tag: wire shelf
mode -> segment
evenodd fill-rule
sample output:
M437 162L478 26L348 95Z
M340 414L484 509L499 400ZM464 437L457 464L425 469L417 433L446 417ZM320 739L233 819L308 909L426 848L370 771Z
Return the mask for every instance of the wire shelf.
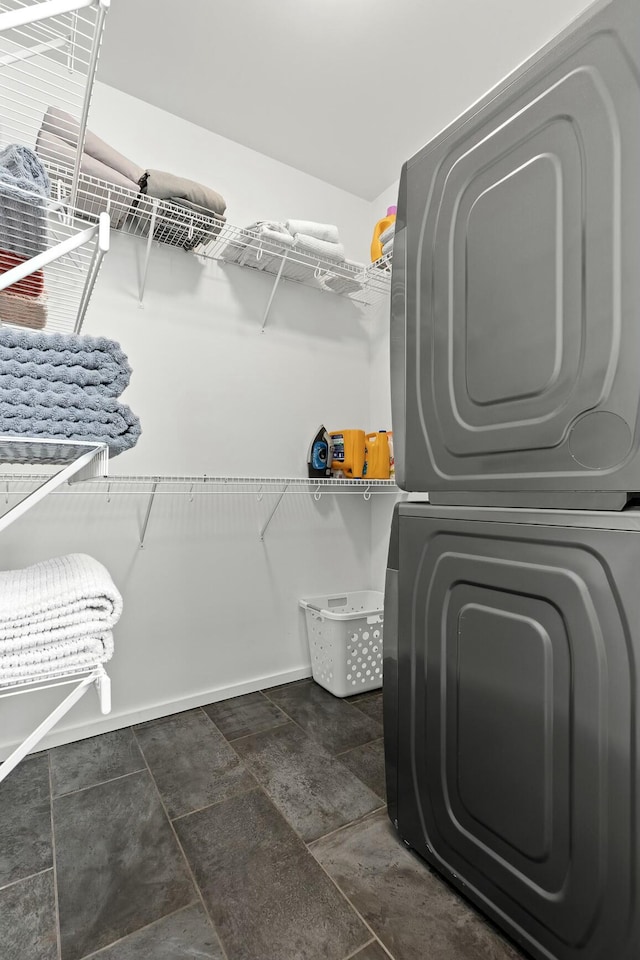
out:
M33 0L0 0L0 148L15 142L34 149L43 118L49 107L54 106L67 112L79 126L79 147L83 144L88 112L108 3L104 0L48 0L39 3ZM80 154L76 149L72 177L79 170ZM72 187L72 207L75 191Z
M191 252L202 258L250 267L268 274L343 296L360 303L371 305L380 301L389 294L391 260L388 256L369 266L349 261L337 262L307 255L290 247L284 247L263 238L259 234L226 222L205 209L193 206L188 209L170 201L159 200L81 172L78 185L77 206L83 217L94 218L103 210L109 213L113 227L134 236ZM54 197L63 203L69 195L71 186L71 170L63 164L45 160L52 181Z
M109 246L109 218L105 213L97 223L81 219L76 211L61 208L55 201L33 194L13 191L13 199L18 201L2 210L2 221L0 259L0 322L15 327L64 333L80 331L104 255Z
M176 476L137 476L115 475L108 478L73 482L71 489L75 492L97 494L106 496L129 494L186 494L190 496L208 494L249 494L253 495L289 493L308 494L326 493L335 494L375 494L396 492L395 480L368 480L334 478L320 479L308 478ZM0 484L4 485L6 494L29 492L32 486L42 482L44 475L24 472L16 473L0 473ZM56 492L68 491L70 487L60 487Z

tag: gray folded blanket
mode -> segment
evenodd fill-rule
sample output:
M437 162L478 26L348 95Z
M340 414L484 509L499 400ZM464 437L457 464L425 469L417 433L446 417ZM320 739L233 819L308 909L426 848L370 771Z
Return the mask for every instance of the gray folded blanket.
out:
M129 385L131 370L127 357L118 343L103 337L92 337L87 335L31 333L0 326L0 375L21 378L29 378L38 382L40 388L47 381L47 389L54 382L85 387L89 393L97 391L105 396L117 397Z
M114 171L129 182L135 184L137 189L137 183L144 174L144 170L89 130L86 130L83 153L97 161L105 168ZM64 111L54 107L49 107L43 119L41 130L41 134L50 134L69 145L73 148L73 158L78 148L79 126L75 119L69 114ZM91 175L103 177L99 172ZM46 143L48 138L43 138L42 142Z
M198 183L163 171L148 169L144 175L140 178L139 183L142 193L157 199L187 201L211 212L220 218L224 215L226 208L226 203L223 197L214 190Z
M44 251L47 246L46 198L50 195L50 184L48 176L38 156L25 146L11 144L0 152L0 248L27 257L32 257Z
M68 396L36 390L27 391L15 390L0 390L0 434L7 436L26 436L106 442L112 457L134 446L141 433L140 422L127 405L119 403L115 398L95 396L84 398L74 394Z

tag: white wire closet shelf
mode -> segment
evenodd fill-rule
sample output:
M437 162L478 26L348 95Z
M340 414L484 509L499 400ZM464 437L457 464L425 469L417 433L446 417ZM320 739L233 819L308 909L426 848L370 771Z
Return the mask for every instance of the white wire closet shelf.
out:
M391 259L386 257L373 264L367 265L346 261L335 261L308 255L294 248L280 246L256 233L223 221L207 210L192 205L187 208L166 200L159 200L81 172L78 185L77 203L84 216L95 217L104 209L109 213L113 227L145 240L147 248L140 286L140 300L143 298L152 241L191 252L202 258L249 267L271 275L278 281L284 279L343 296L358 303L370 305L380 302L389 292ZM47 160L46 165L53 184L53 194L62 201L71 194L71 169L67 166Z
M76 184L100 46L109 0L0 0L0 149L14 142L35 150L37 138L46 112L52 106L69 114L78 127L71 177L70 206L75 207Z
M11 191L11 204L4 206L0 214L0 323L16 327L58 333L80 332L104 255L109 249L109 215L103 212L97 223L81 219L77 212L37 195L19 191Z
M187 476L153 475L97 475L93 478L78 478L73 481L74 492L102 495L112 495L149 494L155 486L155 494L219 495L224 494L277 494L286 488L290 493L309 494L322 493L358 495L395 492L396 485L394 480L331 478L267 477L221 477L202 475ZM9 486L12 493L29 492L33 485L42 481L43 475L24 471L8 473L4 471L0 461L0 482ZM57 492L64 493L64 487ZM0 454L2 441L0 437Z

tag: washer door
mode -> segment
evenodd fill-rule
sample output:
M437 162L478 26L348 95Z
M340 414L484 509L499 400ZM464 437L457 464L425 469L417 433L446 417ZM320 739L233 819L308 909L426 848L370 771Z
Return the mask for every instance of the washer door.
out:
M486 522L487 514L478 510L478 521L400 517L398 597L398 829L405 840L459 886L535 956L563 960L637 960L640 950L638 803L638 657L640 653L640 601L635 574L640 562L640 534L587 529L579 525L553 526Z

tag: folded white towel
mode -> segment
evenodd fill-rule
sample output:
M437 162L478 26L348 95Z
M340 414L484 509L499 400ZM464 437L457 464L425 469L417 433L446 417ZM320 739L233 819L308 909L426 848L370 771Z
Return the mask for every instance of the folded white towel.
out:
M383 255L388 255L392 253L394 244L394 237L392 236L387 242L383 244L382 251Z
M0 657L0 685L27 678L56 674L72 673L93 667L98 663L104 663L111 659L114 650L113 635L109 631L97 636L75 641L67 641L44 647L34 647L17 654Z
M395 233L395 221L381 233L379 237L379 241L383 246L388 240L392 239Z
M73 554L41 562L25 569L0 571L0 657L7 643L18 638L41 634L52 625L77 637L77 625L99 623L107 631L119 620L122 610L122 599L107 570L96 560L84 554Z
M337 226L329 224L325 224L302 220L287 220L285 224L286 229L293 235L296 236L300 234L333 244L339 244L340 240Z
M344 261L345 253L344 246L340 243L332 242L319 239L315 237L298 233L295 238L294 250L308 256L333 261Z

